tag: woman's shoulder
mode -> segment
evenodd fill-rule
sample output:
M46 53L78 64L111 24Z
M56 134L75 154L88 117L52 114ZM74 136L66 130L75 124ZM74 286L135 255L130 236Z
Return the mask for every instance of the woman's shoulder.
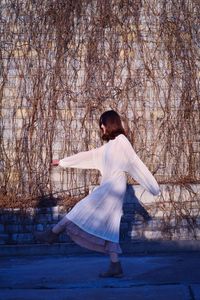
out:
M120 147L124 149L124 151L128 152L132 151L131 152L134 150L132 144L129 140L124 134L120 134L117 138L118 138L118 141L120 145Z
M120 148L121 149L125 149L130 148L128 149L132 148L132 145L127 137L123 134L119 134L115 139L111 140L107 143L107 146L112 148L114 147L116 149Z
M123 134L119 134L121 135L118 135L115 139L123 143L129 143L130 145L130 142L127 137Z

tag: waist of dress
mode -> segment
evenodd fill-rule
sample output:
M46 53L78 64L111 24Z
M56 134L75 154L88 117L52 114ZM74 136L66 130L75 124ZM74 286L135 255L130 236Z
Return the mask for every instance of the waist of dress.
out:
M102 177L102 181L104 181L111 180L111 181L115 180L126 179L126 176L124 171L114 171L112 172L107 172L105 175L103 172Z
M123 191L125 188L126 190L126 184L127 182L126 177L124 173L120 173L122 174L118 174L118 176L108 176L102 177L101 184L102 185L106 186L107 185L111 188L115 190L115 189Z

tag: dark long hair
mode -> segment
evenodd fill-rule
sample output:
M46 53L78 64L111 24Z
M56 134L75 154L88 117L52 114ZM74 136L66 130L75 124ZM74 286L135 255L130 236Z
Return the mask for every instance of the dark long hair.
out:
M100 129L102 124L104 125L106 129L106 133L102 135L102 139L106 141L112 140L116 138L118 135L122 134L126 135L125 132L125 131L122 125L121 119L119 115L116 111L112 110L110 110L103 113L100 118L99 123Z

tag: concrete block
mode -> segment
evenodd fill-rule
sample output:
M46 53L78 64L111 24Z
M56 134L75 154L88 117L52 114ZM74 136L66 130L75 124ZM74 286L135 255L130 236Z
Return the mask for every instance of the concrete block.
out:
M37 208L37 214L47 214L52 212L52 207L41 207Z
M127 232L130 232L128 233L133 232L133 235L136 231L137 233L140 232L140 233L144 231L144 229L142 225L138 226L132 226L131 230Z
M0 218L0 222L6 224L4 223L9 223L13 222L13 214L11 213L6 212L2 213Z
M20 244L30 242L34 241L33 240L33 235L30 233L19 233L17 234L13 234L12 236L12 240L17 243Z
M1 245L6 244L8 243L9 239L9 235L7 234L0 234L0 243Z
M24 223L29 224L33 223L33 219L29 218L31 217L25 214L13 214L11 213L7 214L7 213L1 216L1 220L0 223L7 224L11 224L9 225L14 224L12 225Z
M35 216L35 222L38 223L42 223L47 224L50 220L51 222L52 218L51 215L43 214L39 214Z
M4 232L5 228L4 229L4 224L0 224L0 233Z
M59 206L54 206L53 208L52 206L51 212L54 214L58 214L59 212Z
M52 209L52 220L56 220L57 221L59 217L59 210L58 206L54 207Z
M162 224L161 220L157 219L158 220L155 219L153 220L148 221L148 225L147 223L148 228L150 228L154 230L161 227L162 225Z
M15 225L13 224L6 224L5 227L5 232L8 233L14 233L23 232L23 226L20 224Z
M35 208L29 207L31 208L27 208L26 210L26 214L30 216L34 216L36 213L36 212Z
M13 210L12 208L12 213L15 214L21 214L22 212L23 211L19 208L14 208Z
M130 223L134 226L142 226L144 222L141 220L134 220L134 221Z
M24 225L23 226L23 230L25 233L29 232L33 232L34 228L34 225L30 225L26 224Z
M143 235L143 231L141 230L134 230L136 231L131 230L133 231L128 231L127 236L128 234L128 238L129 237L132 239L138 239L142 237Z
M37 224L36 226L36 230L39 231L43 231L44 229L44 225L42 224Z
M142 221L143 223L144 219L144 216L140 214L136 213L134 216L134 220L137 221Z
M152 239L162 239L162 232L160 231L146 231L148 230L144 231L144 237L151 240Z

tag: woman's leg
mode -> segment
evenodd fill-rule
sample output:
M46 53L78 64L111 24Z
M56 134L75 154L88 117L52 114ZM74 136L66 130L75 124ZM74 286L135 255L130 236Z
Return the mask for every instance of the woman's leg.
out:
M69 221L66 216L64 217L52 228L52 232L56 234L58 234L64 231L66 227L67 222L69 222Z
M34 233L35 239L41 242L47 243L51 244L57 242L59 234L65 230L68 219L65 217L63 217L53 228L49 228L42 232L36 232Z
M110 254L110 258L111 262L115 263L119 261L119 258L118 253L112 252L110 252L109 256Z
M109 254L110 258L110 263L109 267L107 271L99 274L99 276L103 278L112 277L118 277L118 278L123 276L123 272L120 261L119 260L118 253L114 252L110 252Z

